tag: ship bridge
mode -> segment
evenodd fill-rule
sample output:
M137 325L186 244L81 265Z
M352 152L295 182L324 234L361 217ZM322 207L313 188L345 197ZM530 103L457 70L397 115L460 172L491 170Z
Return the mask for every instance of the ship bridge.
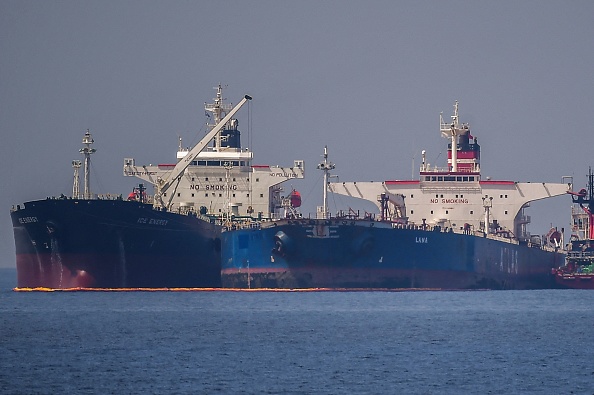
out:
M219 84L214 103L205 104L205 110L213 114L214 123L206 125L211 129L202 140L191 148L184 148L180 137L175 163L171 164L146 165L138 166L133 158L125 158L123 170L125 176L136 177L155 187L155 202L159 201L157 193L161 193L160 199L169 203L160 208L171 211L208 214L223 216L240 216L275 217L282 212L283 189L279 184L292 179L304 178L304 161L295 160L292 167L284 167L253 164L253 152L246 148L242 148L237 120L231 117L243 103L252 99L248 96L234 108L223 102L222 89ZM162 185L173 187L162 189Z

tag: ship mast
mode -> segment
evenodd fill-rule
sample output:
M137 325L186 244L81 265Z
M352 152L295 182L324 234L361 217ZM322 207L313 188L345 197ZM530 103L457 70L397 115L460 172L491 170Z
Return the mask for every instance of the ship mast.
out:
M80 199L79 175L79 170L81 166L81 161L79 160L73 160L72 162L72 166L74 169L74 178L73 183L72 198L75 199Z
M84 190L83 199L91 199L90 184L90 175L89 177L90 169L90 155L96 152L96 149L90 147L94 142L90 132L88 128L81 142L85 145L78 151L84 155Z
M567 191L567 193L571 194L573 203L578 204L585 213L587 217L587 228L583 228L584 233L583 238L589 240L594 241L594 175L590 167L588 175L588 181L587 188L582 189L578 192ZM577 215L574 214L572 209L573 222L575 223ZM582 227L579 225L578 230ZM581 224L583 220L579 220Z
M226 116L228 112L232 110L233 106L230 104L223 103L222 90L221 83L215 88L217 91L216 97L213 99L214 103L205 103L205 111L213 113L214 118L212 123L206 123L210 131ZM222 139L221 134L219 131L214 138L214 151L220 151L222 144Z
M453 122L449 125L444 122L442 113L440 116L440 130L443 136L451 139L451 163L450 172L458 172L457 143L457 137L467 132L468 132L469 128L468 124L459 125L458 106L458 101L455 101L454 108L454 113L451 117Z
M582 209L587 213L588 219L588 234L586 238L590 240L594 240L594 175L590 167L588 177L587 194L579 199L578 200Z
M592 169L591 167L588 173L588 209L583 211L585 211L588 213L588 228L589 232L588 236L592 241L594 238L594 174L592 174Z
M328 161L328 156L327 146L324 147L324 156L323 154L324 161L316 167L324 172L323 187L323 205L322 209L323 211L322 215L322 219L326 219L329 217L328 212L327 195L328 185L329 171L334 169L335 165Z
M231 222L232 211L231 206L231 198L230 177L230 173L233 168L232 164L226 161L224 164L225 174L225 179L226 197L225 201L226 209L226 220L225 218L226 223Z

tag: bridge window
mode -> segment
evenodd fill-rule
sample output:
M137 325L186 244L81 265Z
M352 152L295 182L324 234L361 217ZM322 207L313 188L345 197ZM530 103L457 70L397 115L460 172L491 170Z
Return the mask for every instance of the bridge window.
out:
M197 160L197 165L200 166L206 166L206 161L204 160L199 160L198 162Z
M221 166L220 161L216 161L210 160L211 161L207 161L207 166Z

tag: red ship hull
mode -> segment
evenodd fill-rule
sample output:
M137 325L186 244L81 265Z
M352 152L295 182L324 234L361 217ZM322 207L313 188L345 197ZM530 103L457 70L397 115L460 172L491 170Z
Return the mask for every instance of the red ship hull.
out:
M594 273L564 273L560 270L557 270L554 274L556 283L560 286L564 288L581 289L594 289Z

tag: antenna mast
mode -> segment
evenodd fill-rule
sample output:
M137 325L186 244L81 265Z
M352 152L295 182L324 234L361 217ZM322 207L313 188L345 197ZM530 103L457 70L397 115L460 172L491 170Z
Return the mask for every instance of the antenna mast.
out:
M458 136L465 134L469 131L469 125L465 123L461 124L459 123L458 106L458 101L456 101L454 105L454 113L451 117L453 121L449 125L444 122L442 115L440 115L440 129L442 136L451 139L451 163L450 172L458 172L458 160L457 156L458 142Z
M96 152L96 149L90 147L94 142L90 132L88 128L81 142L85 145L78 151L84 155L84 192L83 199L91 199L90 184L90 179L89 175L90 171L90 155Z
M79 175L79 170L81 166L81 161L79 160L73 160L72 162L72 166L74 169L74 177L72 194L72 198L75 199L80 199Z
M216 97L213 99L214 103L205 103L205 110L214 114L214 118L212 123L207 123L209 130L213 129L233 108L232 104L227 103L223 103L224 98L222 96L222 87L220 83L215 89L217 90ZM214 151L221 151L221 145L222 139L219 131L214 138Z
M324 148L324 156L323 154L324 161L318 165L318 169L324 171L323 190L323 205L322 209L323 211L322 218L326 220L329 216L328 214L327 195L328 183L329 171L334 169L335 165L328 161L328 156L327 145Z

